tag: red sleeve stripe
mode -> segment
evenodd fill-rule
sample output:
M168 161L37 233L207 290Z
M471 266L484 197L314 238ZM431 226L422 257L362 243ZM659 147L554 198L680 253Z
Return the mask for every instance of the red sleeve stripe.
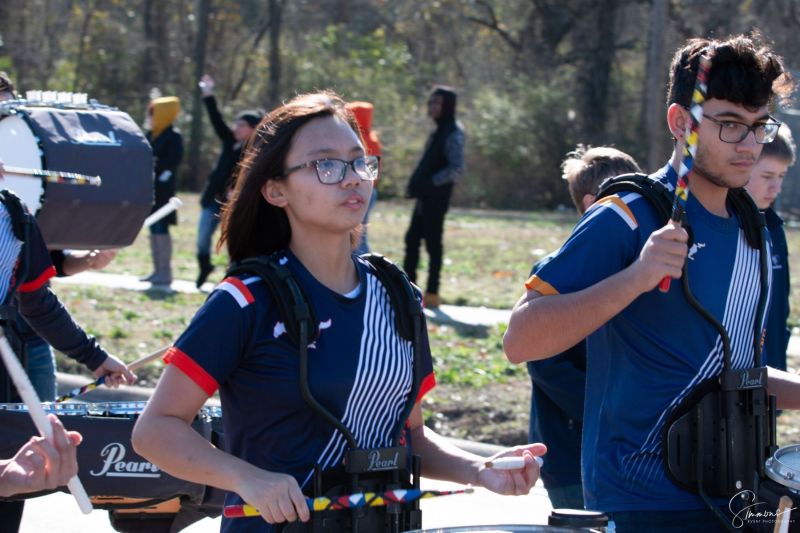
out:
M420 402L424 396L426 394L435 387L436 383L435 376L433 372L432 372L423 379L420 385L419 393L416 401Z
M56 271L55 267L51 265L35 279L31 281L22 284L18 289L19 292L32 292L37 290L47 283L52 278L56 276Z
M254 302L254 297L248 288L240 279L233 277L227 277L218 285L217 289L227 292L233 297L242 308Z
M193 381L210 396L214 394L219 387L217 381L189 356L185 353L176 347L172 345L163 357L163 361L167 364L172 364Z

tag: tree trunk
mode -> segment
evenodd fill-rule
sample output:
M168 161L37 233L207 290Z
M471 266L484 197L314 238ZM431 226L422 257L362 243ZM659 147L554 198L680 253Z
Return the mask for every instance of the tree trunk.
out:
M664 98L663 85L664 75L662 61L664 50L664 39L665 29L668 12L668 0L652 0L650 15L650 34L649 38L642 114L643 120L643 138L646 143L646 171L651 172L660 166L662 162L668 155L661 153L664 135L664 111L663 106Z
M193 55L194 75L191 125L188 163L183 182L186 188L195 191L200 189L199 166L200 146L202 139L203 102L200 90L196 83L202 76L205 70L205 57L208 28L208 21L210 13L210 0L197 0L197 30Z
M280 37L282 26L282 20L283 2L279 0L269 0L269 37L270 41L269 56L269 81L267 98L267 102L270 108L277 106L280 102L281 92L280 84L281 80L281 68Z

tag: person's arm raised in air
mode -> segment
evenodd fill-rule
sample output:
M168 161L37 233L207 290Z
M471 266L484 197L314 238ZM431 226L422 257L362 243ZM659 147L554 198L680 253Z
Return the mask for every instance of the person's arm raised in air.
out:
M626 307L640 295L655 288L663 277L679 278L688 251L687 244L688 237L685 230L670 223L650 235L636 259L627 266L581 290L560 294L547 283L541 281L523 295L513 309L503 343L507 358L513 363L542 359L556 355L585 338ZM591 265L594 258L585 256L586 263Z
M232 145L236 142L233 132L226 123L224 119L219 111L214 93L215 81L210 75L206 74L201 79L199 83L203 99L209 118L217 136L225 143Z

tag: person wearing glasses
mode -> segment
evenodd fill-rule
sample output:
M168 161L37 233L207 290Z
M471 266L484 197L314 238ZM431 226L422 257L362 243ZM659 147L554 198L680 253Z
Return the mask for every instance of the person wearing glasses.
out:
M410 390L411 372L409 343L399 336L388 294L369 263L353 253L360 224L379 170L379 157L367 155L355 119L337 95L326 92L298 96L265 116L246 150L231 200L223 210L221 239L232 261L272 254L290 271L308 298L320 323L318 337L308 347L308 382L316 398L360 439L359 446L366 448L382 447L399 417ZM212 294L164 358L168 365L151 399L135 425L132 441L137 452L172 475L229 491L225 504L249 503L259 510L263 518L223 519L223 531L273 531L271 524L310 519L304 496L312 495L311 478L316 463L326 471L341 469L345 446L337 431L306 404L299 391L298 348L290 339L272 294L259 276L227 277ZM420 347L422 381L402 442L422 458L422 475L483 486L503 494L526 494L538 478L539 468L534 458L547 450L541 443L519 446L498 454L522 456L524 465L515 471L486 468L485 459L455 448L423 425L421 399L435 385L430 348L425 334ZM223 405L226 451L218 450L190 427L191 421L207 399L218 390Z
M439 291L441 269L443 257L443 239L444 223L454 185L464 171L464 149L465 137L463 128L456 118L457 94L451 87L435 86L428 99L428 115L436 124L436 128L427 141L425 150L410 179L407 188L407 196L416 199L411 217L410 224L405 236L405 254L402 266L412 282L416 282L420 243L423 239L429 256L429 264L424 301L426 307L437 308L441 302Z
M754 337L764 319L756 307L761 290L760 253L745 240L743 220L733 212L732 194L747 184L763 146L774 139L781 125L769 115L770 107L791 94L794 85L779 56L755 36L738 35L722 40L690 39L672 57L666 121L678 147L685 134L700 56L710 59L706 99L702 107L703 118L697 131L697 151L688 180L689 190L685 217L693 235L690 243L687 230L658 216L654 203L638 193L621 193L603 198L588 209L564 245L547 261L542 261L525 284L526 291L514 307L504 339L505 354L512 363L549 358L587 337L586 395L582 447L582 473L586 508L609 512L618 532L708 532L728 530L697 494L682 489L668 477L663 457L662 431L676 408L701 382L717 378L723 367L720 332L689 303L679 279L685 263L689 289L708 311L730 334L733 368L750 368L755 364ZM777 396L779 408L800 408L800 377L769 368L768 392ZM674 152L671 163L650 176L675 190L675 168L680 158ZM667 292L655 289L666 276L674 280ZM752 209L745 214L754 220L757 215ZM726 513L729 501L718 502Z

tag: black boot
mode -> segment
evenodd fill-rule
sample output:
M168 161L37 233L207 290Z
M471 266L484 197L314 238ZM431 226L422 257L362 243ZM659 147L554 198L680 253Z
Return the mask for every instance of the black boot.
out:
M198 254L197 257L199 268L199 273L196 282L196 286L199 290L207 279L210 274L214 269L210 259L210 255L206 254Z

